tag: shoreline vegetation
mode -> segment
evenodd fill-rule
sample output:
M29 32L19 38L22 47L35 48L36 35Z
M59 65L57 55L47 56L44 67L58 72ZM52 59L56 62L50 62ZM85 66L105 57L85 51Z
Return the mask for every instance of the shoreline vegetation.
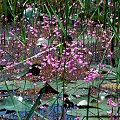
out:
M26 120L69 120L118 120L120 115L119 111L120 97L120 47L120 0L65 0L17 0L0 0L0 22L1 26L0 33L0 115L1 119Z

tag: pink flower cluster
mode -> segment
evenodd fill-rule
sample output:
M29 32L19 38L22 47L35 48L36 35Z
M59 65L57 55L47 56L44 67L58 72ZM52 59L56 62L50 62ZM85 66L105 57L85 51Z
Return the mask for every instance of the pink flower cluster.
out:
M113 98L108 98L107 105L110 106L110 105L114 107L118 106L118 103L115 102L111 99Z
M107 110L107 114L114 116L113 115L115 116L114 120L118 120L119 116L119 115L120 114L115 112L115 108L119 106L120 104L119 100L120 101L119 97L117 102L115 102L112 98L108 98L107 105L112 107L111 108L108 112Z
M90 68L90 72L89 70L88 74L84 79L85 82L88 82L95 79L95 78L99 77L99 75L98 70L94 69L95 68Z

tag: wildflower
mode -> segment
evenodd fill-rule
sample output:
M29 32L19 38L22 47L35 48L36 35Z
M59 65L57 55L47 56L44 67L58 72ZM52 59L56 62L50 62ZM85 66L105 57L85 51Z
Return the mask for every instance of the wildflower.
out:
M2 62L6 62L6 59L2 59Z
M45 84L48 82L44 81L42 82Z
M1 18L4 18L5 17L4 13L2 16L1 14Z
M115 102L111 99L113 98L108 98L107 104L108 106L111 105L114 107L118 106L118 103Z
M62 97L62 101L65 101L67 99L64 97Z
M34 86L37 86L37 83L35 81Z
M80 117L76 117L75 120L80 120Z
M49 102L46 102L46 105L49 105Z
M40 104L39 108L42 109L45 107L41 105Z
M101 100L97 100L98 103L101 103Z
M33 74L31 73L27 73L26 76L27 77L31 76Z
M112 110L107 111L108 114L111 115L113 113Z
M81 97L79 96L81 95L76 95L77 98Z
M27 64L32 65L32 62L28 60L23 64Z

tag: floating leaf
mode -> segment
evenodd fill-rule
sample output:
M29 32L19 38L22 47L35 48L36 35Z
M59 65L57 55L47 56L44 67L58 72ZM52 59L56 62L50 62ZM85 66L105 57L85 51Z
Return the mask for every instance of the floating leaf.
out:
M33 89L35 88L34 83L27 80L23 80L21 81L14 81L16 82L16 86L19 87L20 90L24 90Z
M44 85L44 83L42 81L36 82L36 86L34 86L34 83L27 80L20 80L22 81L15 80L17 81L13 81L15 82L15 86L18 88L20 89L18 90L25 90L23 91L28 90L34 90L36 87L36 89L39 88L39 89L43 87Z
M62 87L63 85L63 81L59 80L55 81L57 80L50 82L49 85L59 92L64 88Z
M44 93L48 93L59 94L59 92L55 90L55 89L50 86L50 84L46 83L44 87L40 90L38 94L41 94L41 90L42 92L45 87L45 89Z
M82 108L82 109L68 110L67 113L69 115L76 116L74 117L78 116L83 117L87 116L87 109L86 108ZM92 116L97 116L98 114L98 108L89 108L89 115Z
M29 100L23 100L23 98L19 96L13 96L13 102L10 97L6 98L4 98L2 102L0 104L1 107L0 107L2 110L4 105L4 107L5 109L10 110L16 110L15 107L18 108L18 111L29 111L33 104L33 101ZM13 103L14 101L14 105Z
M61 107L63 103L62 99L58 98L60 96L55 95L51 97L47 100L41 100L41 104L44 105L46 105L48 102L48 106L52 106L54 104L59 104Z
M103 100L101 100L101 101L98 105L97 101L92 101L91 104L92 106L96 106L100 108L101 108L102 111L100 111L100 115L107 115L107 111L111 110L111 106L109 105L108 107L107 103L108 99L109 98L113 98L113 99L114 100L116 101L115 98L114 99L113 96L112 95L108 96L110 95L106 96L107 97ZM115 107L114 109L114 113L117 113L118 107Z
M19 88L14 85L14 81L7 81L7 83L9 90L15 90ZM6 82L0 82L0 90L4 92L8 90L7 89L5 83Z
M89 96L85 96L87 95L77 97L77 96L70 95L69 98L72 102L78 106L81 105L82 106L83 105L87 105L88 97ZM90 96L90 101L89 99L90 102L95 99L96 98L94 98ZM83 104L82 105L82 103L83 103ZM77 105L78 104L80 105Z

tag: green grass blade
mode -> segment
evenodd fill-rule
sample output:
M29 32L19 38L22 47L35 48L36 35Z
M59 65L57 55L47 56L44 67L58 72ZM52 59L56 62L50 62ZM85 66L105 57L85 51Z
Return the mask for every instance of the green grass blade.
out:
M45 4L45 7L51 19L52 16L47 6Z
M7 6L7 0L4 0L3 3L3 11L5 15L6 17L7 15L7 8L6 10Z
M10 91L8 86L6 82L6 79L4 77L5 83L5 85L10 96L12 102L16 110L17 115L19 119L19 120L23 120L22 119L19 114L18 111L18 110L15 105L14 103L13 96ZM4 72L2 72L2 75L4 75Z
M118 64L118 68L117 72L118 70L117 74L118 72L117 77L117 87L119 85L120 81L120 58L119 60Z
M97 11L98 11L99 7L102 3L102 1L101 1L96 8L90 18L90 21L94 16ZM79 40L80 39L82 34L84 33L87 28L87 26L86 26L78 37L77 40Z
M60 26L61 27L64 34L65 36L66 32L65 29L61 21L54 8L52 5L50 0L48 0L48 2L53 13L56 17L58 20L58 22Z
M29 120L35 111L37 106L40 104L40 100L42 96L45 91L46 87L43 87L43 88L40 94L36 100L35 103L31 109L26 119L27 120ZM40 117L44 120L48 120L48 119L41 115Z
M107 6L108 3L106 1L104 7L105 7L104 14L104 30L106 27L107 15L107 10L108 4Z
M20 21L21 25L22 39L23 37L24 45L28 44L27 43L26 38L26 33L22 23L22 21Z
M83 3L82 0L78 0L82 8L85 8Z
M110 25L111 26L114 33L118 40L120 41L120 39L119 35L115 29L115 28L112 24L110 20L110 18L108 18L108 21Z

